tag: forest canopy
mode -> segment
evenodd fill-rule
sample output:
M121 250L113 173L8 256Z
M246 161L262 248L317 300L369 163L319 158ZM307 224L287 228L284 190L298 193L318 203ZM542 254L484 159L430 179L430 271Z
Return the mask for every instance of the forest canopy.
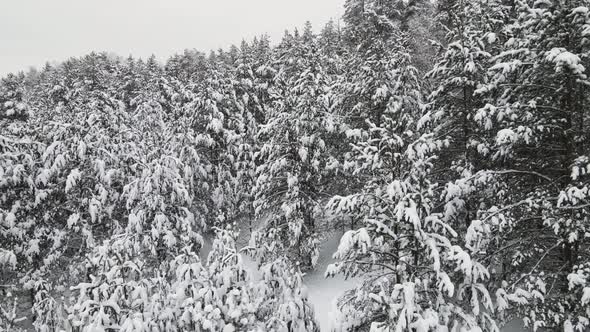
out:
M506 323L518 318L531 330L587 331L590 327L590 93L590 1L586 0L346 0L342 25L331 21L316 32L309 21L300 29L287 31L275 46L266 35L208 54L189 49L161 63L154 57L143 59L95 53L4 77L0 83L0 331L227 331L319 331L318 319L307 293L303 274L316 269L323 241L331 234L344 230L325 277L341 276L361 280L338 299L335 331L499 331ZM247 267L246 259L255 261L256 268Z

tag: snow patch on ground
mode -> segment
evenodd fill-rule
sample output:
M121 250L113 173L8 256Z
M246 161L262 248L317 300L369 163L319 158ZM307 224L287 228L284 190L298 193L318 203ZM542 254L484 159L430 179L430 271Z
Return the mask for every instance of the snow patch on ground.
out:
M324 276L327 266L335 261L332 256L337 250L342 233L332 234L322 243L318 263L315 269L307 273L303 278L308 290L309 299L313 305L316 312L316 317L320 325L321 331L326 332L332 331L332 324L336 310L336 302L339 296L343 294L346 290L354 288L360 279L351 279L345 280L343 276L339 275L332 278L325 278Z

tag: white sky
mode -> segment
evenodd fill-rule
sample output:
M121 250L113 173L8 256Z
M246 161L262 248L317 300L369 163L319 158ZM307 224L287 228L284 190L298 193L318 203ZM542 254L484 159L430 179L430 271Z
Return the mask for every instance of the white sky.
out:
M281 37L285 29L291 30L295 27L302 27L306 20L310 20L317 32L331 18L339 18L343 11L344 0L0 0L0 75L21 70L26 70L31 66L40 67L47 61L62 61L72 56L80 56L93 51L109 51L123 56L132 55L145 58L154 53L160 60L188 48L195 48L204 52L221 47L227 49L232 43L239 45L243 37L248 39L267 32L275 42Z

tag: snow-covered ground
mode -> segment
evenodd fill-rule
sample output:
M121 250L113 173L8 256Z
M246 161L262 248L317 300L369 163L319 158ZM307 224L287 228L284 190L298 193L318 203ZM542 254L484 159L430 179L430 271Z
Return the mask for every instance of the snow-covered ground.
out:
M332 234L322 245L318 262L316 269L305 275L304 281L307 287L310 300L313 304L316 312L316 316L319 322L322 331L328 332L332 330L333 313L336 305L336 300L344 291L355 287L358 280L354 279L345 280L343 276L339 275L333 278L325 278L324 274L328 265L334 262L332 255L336 250L338 246L341 233L337 234Z

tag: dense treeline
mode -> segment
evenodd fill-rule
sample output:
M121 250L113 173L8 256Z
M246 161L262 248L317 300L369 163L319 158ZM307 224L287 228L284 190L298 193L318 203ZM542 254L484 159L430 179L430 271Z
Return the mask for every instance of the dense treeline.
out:
M346 0L343 27L330 22L316 35L308 22L301 31L287 32L276 46L265 36L208 55L189 50L172 57L163 65L152 57L146 60L96 53L1 79L0 92L0 331L319 331L301 274L316 267L322 241L333 229L346 229L326 277L341 274L363 280L338 300L337 331L498 331L504 323L519 317L532 329L582 331L590 327L590 154L589 110L590 4L587 0L477 0L411 1ZM260 268L256 273L244 265L243 254L253 257Z

